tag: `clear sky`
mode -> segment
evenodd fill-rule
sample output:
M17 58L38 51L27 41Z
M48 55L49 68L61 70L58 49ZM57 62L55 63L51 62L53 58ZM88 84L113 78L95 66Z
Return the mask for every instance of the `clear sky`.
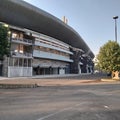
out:
M80 35L88 45L95 55L98 54L99 50L99 48L109 40L113 40L115 39L114 30L114 23L113 16L117 16L116 15L120 17L120 0L23 0L27 2L28 2L37 7L51 14L60 19L65 15L68 20L68 25L75 29ZM117 19L118 42L120 43L120 18Z

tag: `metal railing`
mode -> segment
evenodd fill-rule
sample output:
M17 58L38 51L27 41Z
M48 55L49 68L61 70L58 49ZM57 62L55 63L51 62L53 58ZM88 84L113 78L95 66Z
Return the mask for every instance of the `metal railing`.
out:
M18 38L12 38L12 41L17 42L25 43L30 44L32 44L32 40L23 38L24 39Z
M17 57L32 57L32 53L25 52L23 53L11 51L11 55Z
M52 53L46 52L35 50L33 52L33 57L47 58L49 59L60 60L69 62L73 62L74 61L70 59L70 57L56 54Z

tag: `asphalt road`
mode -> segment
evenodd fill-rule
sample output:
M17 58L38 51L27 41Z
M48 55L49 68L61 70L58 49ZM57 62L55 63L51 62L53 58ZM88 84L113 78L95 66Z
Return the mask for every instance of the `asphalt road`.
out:
M53 86L45 87L34 88L24 89L0 89L0 120L120 120L120 84L116 83L117 84L107 84L87 85L71 86L57 86L51 87Z

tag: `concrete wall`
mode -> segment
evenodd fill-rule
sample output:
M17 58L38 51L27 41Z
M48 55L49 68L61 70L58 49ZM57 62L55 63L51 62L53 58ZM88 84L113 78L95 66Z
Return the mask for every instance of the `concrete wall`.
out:
M8 77L20 77L25 76L23 77L28 76L32 76L32 67L14 67L8 66Z

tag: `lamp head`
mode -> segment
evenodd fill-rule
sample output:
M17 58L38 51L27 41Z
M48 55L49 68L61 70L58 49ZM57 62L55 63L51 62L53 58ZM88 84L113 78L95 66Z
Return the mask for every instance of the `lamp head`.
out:
M118 19L118 16L114 16L113 19Z

